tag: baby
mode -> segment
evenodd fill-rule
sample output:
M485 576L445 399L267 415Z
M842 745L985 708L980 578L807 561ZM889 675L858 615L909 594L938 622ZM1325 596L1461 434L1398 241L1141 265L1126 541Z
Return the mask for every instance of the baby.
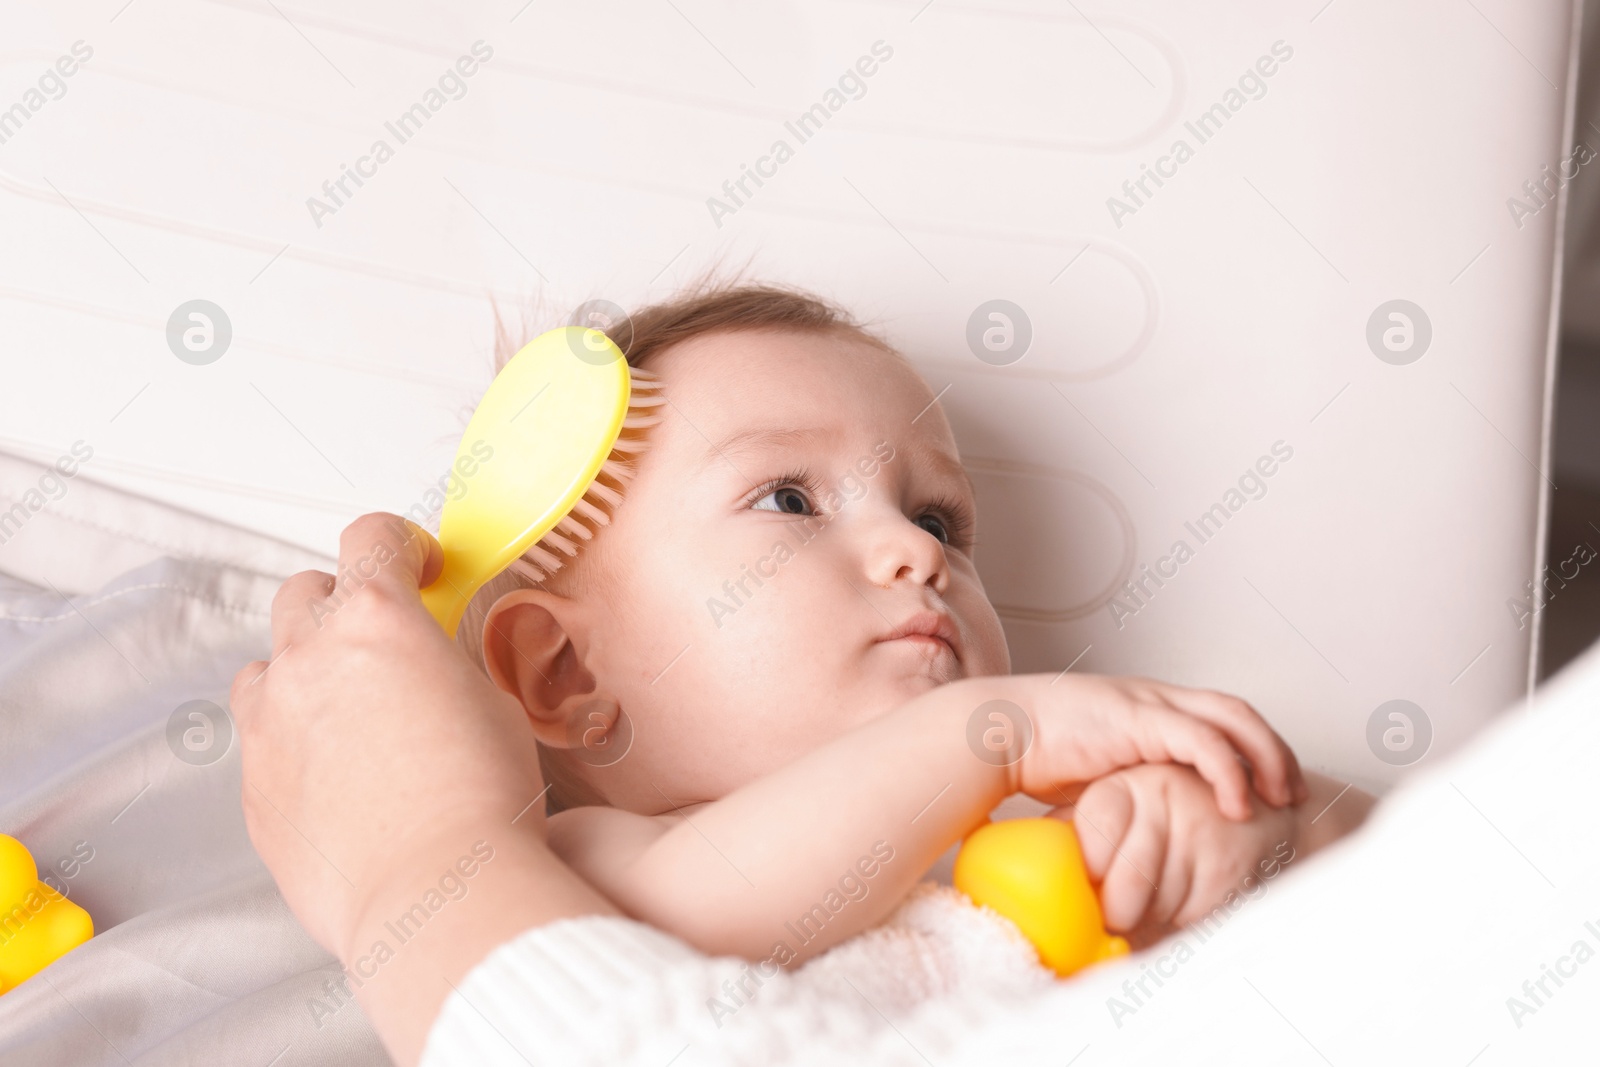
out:
M508 571L477 594L459 640L497 685L521 701L540 743L551 849L619 907L706 952L797 965L884 920L939 858L1012 793L1023 792L1074 816L1109 927L1144 943L1209 912L1275 849L1310 851L1359 824L1371 799L1319 775L1302 775L1291 751L1248 705L1234 697L1147 680L1068 673L1012 676L1005 637L974 564L978 526L974 491L936 397L905 358L832 306L805 294L767 286L701 286L669 303L643 309L613 334L631 361L660 375L669 403L610 523L565 566L537 585ZM843 888L851 900L800 932L792 923Z

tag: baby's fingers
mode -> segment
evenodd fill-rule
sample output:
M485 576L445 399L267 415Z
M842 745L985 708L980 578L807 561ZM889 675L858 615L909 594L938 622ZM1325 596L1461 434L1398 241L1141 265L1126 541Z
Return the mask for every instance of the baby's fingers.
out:
M1097 883L1103 880L1134 818L1135 802L1127 783L1115 774L1078 786L1068 805L1052 809L1047 815L1075 823L1086 867L1093 881ZM1065 798L1069 790L1058 788L1056 792Z
M1223 732L1199 718L1181 711L1160 708L1149 711L1155 751L1145 754L1149 762L1169 761L1191 765L1215 790L1219 811L1236 821L1248 821L1251 816L1250 783L1237 751Z
M1083 794L1071 815L1092 875L1097 882L1107 929L1123 932L1135 929L1146 916L1162 882L1169 837L1168 812L1165 803L1141 803L1124 781L1115 776L1097 781Z
M1137 927L1144 918L1158 892L1158 882L1163 877L1168 841L1168 831L1165 808L1159 805L1143 817L1135 819L1122 841L1100 886L1100 896L1106 927L1112 931L1127 932Z
M1250 762L1256 791L1266 801L1280 807L1304 800L1308 793L1298 762L1291 749L1246 701L1223 693L1172 686L1162 686L1160 691L1164 699L1178 709L1204 721L1221 731L1235 748Z

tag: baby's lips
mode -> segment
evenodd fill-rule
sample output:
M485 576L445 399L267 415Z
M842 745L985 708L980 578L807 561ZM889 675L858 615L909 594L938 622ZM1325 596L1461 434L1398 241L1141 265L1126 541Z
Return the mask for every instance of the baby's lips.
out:
M940 638L959 654L960 650L960 633L953 620L947 613L928 610L922 610L914 613L888 633L878 637L878 641L892 640L916 635Z

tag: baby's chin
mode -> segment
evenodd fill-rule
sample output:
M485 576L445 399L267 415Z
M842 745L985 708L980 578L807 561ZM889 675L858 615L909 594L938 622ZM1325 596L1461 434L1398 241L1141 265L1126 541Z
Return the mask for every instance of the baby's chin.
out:
M879 662L875 665L896 688L906 691L908 699L928 690L967 677L967 672L963 663L948 646L939 641L903 639L879 643L873 647L872 654Z

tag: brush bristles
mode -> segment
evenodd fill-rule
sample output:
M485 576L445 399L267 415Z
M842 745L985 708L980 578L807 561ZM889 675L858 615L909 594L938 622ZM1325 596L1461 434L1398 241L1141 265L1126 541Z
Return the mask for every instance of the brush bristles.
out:
M573 520L569 516L564 518L556 525L555 529L568 537L587 541L595 535L587 526Z
M660 394L661 381L649 371L630 367L631 388L628 409L622 424L622 430L588 490L575 504L571 512L520 557L512 561L508 568L532 583L542 584L561 567L567 558L576 556L584 543L592 540L599 528L609 525L612 511L622 502L622 492L635 473L637 459L649 446L646 432L660 422L666 398Z

